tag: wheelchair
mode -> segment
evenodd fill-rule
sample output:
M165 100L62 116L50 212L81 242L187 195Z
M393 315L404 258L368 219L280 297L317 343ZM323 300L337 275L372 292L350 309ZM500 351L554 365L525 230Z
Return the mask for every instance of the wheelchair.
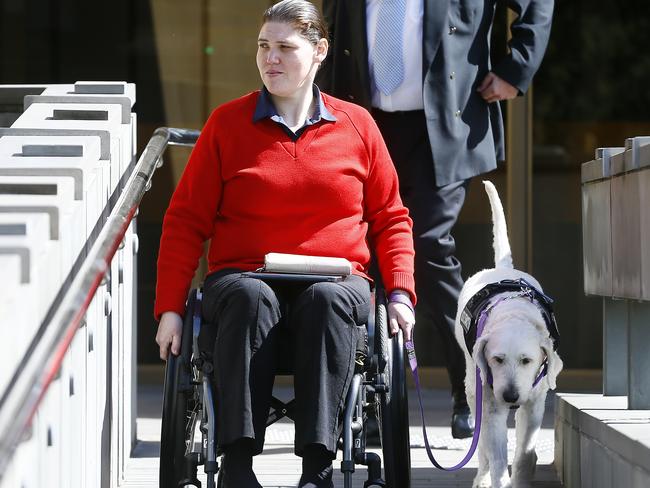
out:
M372 305L367 327L368 349L367 354L357 358L357 363L362 362L362 366L357 368L347 394L342 421L343 428L338 447L342 450L341 470L344 478L344 488L352 488L352 477L356 464L367 465L368 476L363 487L410 488L410 458L408 408L402 335L401 331L391 339L388 333L386 302L383 292L379 290L372 293ZM166 364L163 394L159 481L159 488L202 487L197 475L198 466L202 465L207 478L207 488L221 487L215 427L215 416L219 406L215 405L212 378L213 366L202 352L200 336L202 328L201 289L194 289L189 293L182 331L180 356L170 355ZM384 477L382 477L381 457L373 452L366 452L367 416L373 409L379 426L379 434L384 464ZM293 400L285 403L273 397L267 423L267 427L285 416L293 420ZM288 279L315 283L314 275L286 275ZM292 374L290 370L281 368L276 375Z

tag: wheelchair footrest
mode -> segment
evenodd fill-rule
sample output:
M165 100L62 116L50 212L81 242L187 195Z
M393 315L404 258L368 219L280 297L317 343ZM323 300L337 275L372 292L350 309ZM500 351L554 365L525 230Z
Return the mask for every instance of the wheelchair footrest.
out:
M199 458L197 453L192 453L185 456L185 478L180 480L179 481L178 486L183 487L190 485L199 488L201 487L201 484L197 477L197 467L199 463Z
M217 473L219 468L218 467L218 462L216 461L206 461L204 467L204 471L207 473Z
M364 465L368 467L368 479L364 484L364 488L367 488L371 486L385 487L385 482L381 476L381 459L378 454L370 452L366 452L362 453L358 453L355 457L355 461L359 464Z
M376 487L385 488L386 484L384 480L382 479L374 480L370 480L370 479L365 482L364 483L363 488Z
M201 482L197 479L182 479L178 481L178 486L181 487L193 486L197 488L201 488Z

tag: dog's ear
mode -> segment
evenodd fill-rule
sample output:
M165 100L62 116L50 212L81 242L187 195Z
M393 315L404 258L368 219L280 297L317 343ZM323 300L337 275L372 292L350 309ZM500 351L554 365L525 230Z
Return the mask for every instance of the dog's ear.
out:
M555 391L557 377L563 367L563 362L553 348L552 338L548 337L542 343L542 348L547 357L548 362L547 373L547 381L550 389Z
M475 343L472 355L474 361L476 365L479 369L481 373L481 380L483 385L487 384L488 374L489 373L487 361L485 357L485 347L487 343L489 338L489 334L481 336Z

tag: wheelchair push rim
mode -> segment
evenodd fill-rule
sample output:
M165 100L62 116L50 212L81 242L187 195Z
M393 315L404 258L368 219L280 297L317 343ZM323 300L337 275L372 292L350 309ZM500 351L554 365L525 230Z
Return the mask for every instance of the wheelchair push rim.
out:
M169 355L166 365L163 392L163 403L161 429L159 484L159 488L175 488L188 485L200 486L195 476L188 477L188 462L186 455L188 444L188 439L193 439L193 432L188 432L188 429L193 430L194 423L199 412L195 412L192 383L191 352L191 338L192 328L184 324L181 342L181 351L179 356ZM188 301L188 306L194 301L194 295Z
M410 448L406 376L404 358L403 339L401 331L393 338L388 336L387 316L385 300L383 296L377 307L377 322L376 341L377 353L384 357L380 360L388 387L388 391L379 395L379 413L378 418L380 430L380 437L384 462L384 475L387 488L409 488L411 479L410 472Z

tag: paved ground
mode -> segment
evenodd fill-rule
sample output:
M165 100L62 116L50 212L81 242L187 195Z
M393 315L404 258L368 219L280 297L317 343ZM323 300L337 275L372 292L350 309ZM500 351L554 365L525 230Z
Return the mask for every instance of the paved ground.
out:
M138 425L138 441L133 458L129 460L124 486L131 488L151 488L157 486L160 423L161 385L143 385L139 386ZM254 467L260 481L265 488L282 488L295 487L300 476L300 459L293 454L293 424L289 422L279 422L269 428L266 438L265 453L256 458ZM476 455L466 467L454 473L440 471L431 465L425 452L419 413L416 409L417 399L412 389L409 393L411 454L412 460L412 488L437 487L469 487L476 472ZM423 398L426 414L427 434L434 449L434 456L442 465L453 465L463 458L470 445L470 439L459 441L451 437L449 426L451 407L448 391L440 389L425 389ZM533 488L561 488L552 464L554 446L553 423L553 396L549 393L544 423L537 447L538 464ZM366 477L362 466L354 474L354 488L361 488ZM514 428L509 430L509 458L511 462L514 452ZM343 486L342 476L336 463L335 484L337 488ZM278 394L282 397L290 394L290 389L285 387L278 390Z

